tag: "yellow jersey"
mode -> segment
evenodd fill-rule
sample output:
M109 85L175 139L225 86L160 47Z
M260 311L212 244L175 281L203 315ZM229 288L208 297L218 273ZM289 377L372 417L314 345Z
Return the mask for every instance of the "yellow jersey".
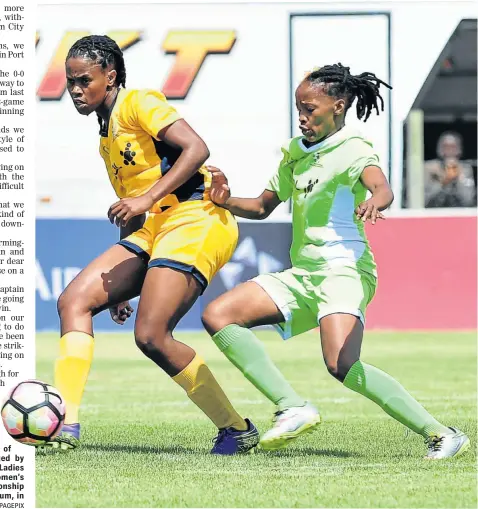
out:
M102 134L100 141L100 153L105 163L110 181L118 197L121 198L141 196L151 189L158 180L169 171L181 154L181 149L174 148L158 138L159 131L181 118L177 111L167 102L165 96L159 91L146 89L140 90L119 89L110 117L105 135ZM149 212L161 212L162 207L173 206L186 201L207 199L211 180L209 172L202 166L191 178L172 193L155 203Z

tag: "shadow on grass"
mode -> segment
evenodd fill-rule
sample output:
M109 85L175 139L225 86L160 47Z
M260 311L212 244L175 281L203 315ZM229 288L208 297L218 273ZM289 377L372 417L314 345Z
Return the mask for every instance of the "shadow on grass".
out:
M277 451L258 451L262 454L266 454L271 456L284 457L295 457L314 456L321 457L319 456L332 457L342 458L357 457L361 457L361 455L354 452L350 452L336 449L327 449L305 448L295 448L291 449L285 449Z
M134 454L181 454L185 455L198 454L204 454L204 452L198 449L186 448L179 446L172 446L168 447L156 446L127 445L115 444L104 444L84 443L74 451L79 453L84 451L93 452L119 453ZM61 451L51 448L37 448L37 454L43 456L53 454L67 454L74 450Z
M92 451L114 452L129 453L152 454L201 454L202 451L195 449L178 446L152 446L132 445L110 444L83 444L80 449Z
M187 448L180 446L157 446L135 445L83 443L76 451L80 452L84 451L93 452L136 454L171 454L194 455L202 456L209 455L209 451L202 449ZM336 449L293 448L275 451L256 450L255 455L260 455L280 458L303 457L309 456L342 458L361 457L361 455L354 452L349 452ZM64 454L73 451L59 451L58 449L44 448L38 448L37 451L40 455L57 454ZM244 455L238 455L238 457L244 457Z

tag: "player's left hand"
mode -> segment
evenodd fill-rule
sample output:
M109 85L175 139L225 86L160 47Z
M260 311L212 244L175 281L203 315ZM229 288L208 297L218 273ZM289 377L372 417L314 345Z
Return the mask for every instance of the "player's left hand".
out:
M128 300L124 302L117 304L119 305L114 306L109 309L111 317L113 321L120 325L124 325L126 321L132 314L134 310L130 305Z
M357 218L362 220L362 222L366 222L368 220L373 224L375 224L377 219L381 219L386 220L385 216L380 212L373 200L373 197L359 204L355 211Z
M133 198L124 198L110 206L108 213L108 217L111 223L120 226L126 226L131 218L145 213L150 210L154 203L153 198L147 193L144 195Z

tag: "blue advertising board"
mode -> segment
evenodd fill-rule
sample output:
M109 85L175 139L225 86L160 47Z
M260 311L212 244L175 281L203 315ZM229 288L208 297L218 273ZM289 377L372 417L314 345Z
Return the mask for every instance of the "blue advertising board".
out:
M91 261L118 241L118 229L106 220L92 219L38 219L36 223L36 330L41 331L52 331L60 329L56 306L58 297L71 280ZM203 295L178 325L179 330L202 330L201 313L209 301L243 281L255 276L259 273L280 271L289 266L289 256L288 251L291 239L291 225L287 223L241 223L239 243L231 260L218 274ZM95 331L116 331L133 330L134 320L122 326L115 324L111 319L109 313L105 311L93 319ZM132 307L137 308L136 298Z

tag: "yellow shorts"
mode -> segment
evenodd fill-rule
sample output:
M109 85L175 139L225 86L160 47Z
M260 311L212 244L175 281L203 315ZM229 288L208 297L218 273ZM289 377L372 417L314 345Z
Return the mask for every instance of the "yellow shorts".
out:
M238 239L238 227L235 218L229 211L217 206L209 200L194 200L180 203L170 207L160 213L149 214L142 228L118 243L148 261L148 268L155 267L168 267L192 274L202 286L204 290L217 272L229 261L235 249Z

